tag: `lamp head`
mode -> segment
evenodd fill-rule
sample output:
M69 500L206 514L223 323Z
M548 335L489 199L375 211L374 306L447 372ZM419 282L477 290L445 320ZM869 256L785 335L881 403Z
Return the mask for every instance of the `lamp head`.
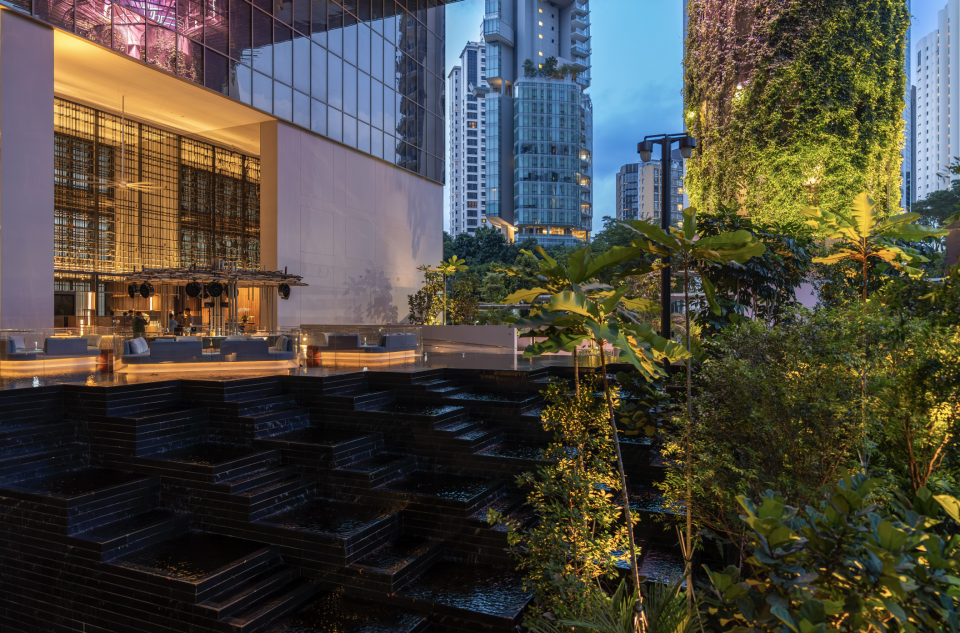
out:
M697 145L696 139L688 135L682 138L679 143L681 156L685 159L692 158L693 152Z
M640 142L639 141L637 150L643 162L648 162L652 159L653 142L649 140L645 140Z

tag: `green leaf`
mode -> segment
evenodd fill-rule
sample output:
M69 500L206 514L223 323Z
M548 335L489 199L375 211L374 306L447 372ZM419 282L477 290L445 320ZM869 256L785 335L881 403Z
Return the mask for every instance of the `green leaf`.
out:
M905 624L908 620L908 617L906 613L895 601L888 599L883 599L882 601L887 610L893 615L894 615L901 624Z
M624 224L624 226L635 231L667 248L679 251L681 247L680 243L672 236L668 235L660 228L641 220L635 220L628 224ZM638 246L635 241L634 245Z
M553 295L548 303L544 306L544 310L553 311L564 311L571 312L595 319L600 318L597 306L592 302L583 294L571 291L564 291Z
M854 227L861 238L869 237L876 222L876 205L866 192L857 195L851 205Z
M934 497L945 511L955 522L960 523L960 502L955 497L948 495L935 495Z
M638 258L642 255L641 249L634 247L629 247L615 246L594 258L588 260L585 268L582 272L580 277L575 278L571 271L571 281L578 284L595 277L602 272L610 268Z
M542 288L535 288L527 290L527 289L517 291L504 298L501 303L507 305L523 303L532 304L539 296L549 294L549 291Z
M712 312L717 316L721 315L722 311L715 297L715 288L711 281L704 275L702 275L701 280L705 295Z
M656 313L660 311L661 307L660 302L655 300L639 298L627 299L621 301L626 309L636 312L645 313Z

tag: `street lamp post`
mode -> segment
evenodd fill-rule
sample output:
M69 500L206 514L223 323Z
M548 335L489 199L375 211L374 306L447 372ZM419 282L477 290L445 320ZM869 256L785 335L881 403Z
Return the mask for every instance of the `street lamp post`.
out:
M668 234L671 223L672 201L672 179L671 150L674 142L679 142L680 155L685 159L691 158L696 145L696 139L684 133L678 134L647 135L638 145L637 150L643 162L649 162L652 157L653 145L661 145L661 228ZM661 336L666 339L671 339L670 305L672 281L669 257L663 257L662 261L667 266L661 270Z

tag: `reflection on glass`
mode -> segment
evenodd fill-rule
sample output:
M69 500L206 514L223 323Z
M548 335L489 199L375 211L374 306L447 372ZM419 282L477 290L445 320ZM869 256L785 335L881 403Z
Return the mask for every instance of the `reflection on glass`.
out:
M327 75L326 71L327 63L327 54L325 50L319 46L315 45L311 45L311 93L314 98L327 102Z
M227 43L228 45L228 37L227 4L224 2L216 2L212 0L205 5L204 22L204 43L207 47L211 48L224 55L228 54Z
M253 60L252 64L254 69L268 75L273 75L273 22L271 18L262 12L253 10L252 39L254 48L252 52Z
M327 108L325 104L315 100L311 100L311 129L318 134L327 135Z
M358 40L358 68L363 71L369 73L371 70L371 30L365 25L359 25Z
M362 122L370 123L371 86L370 88L371 81L369 76L361 72L358 75L358 88L357 93L358 97L357 112L358 117Z
M383 160L383 136L381 132L375 129L371 130L371 149L370 151L372 155Z
M292 120L293 116L293 101L292 88L275 81L273 87L274 92L273 96L274 102L274 106L273 113L279 117L288 120Z
M343 64L342 60L331 53L327 53L328 65L327 69L328 73L328 94L327 103L332 108L343 109Z
M331 107L327 107L328 119L327 134L331 139L342 142L343 138L343 116L341 112Z
M294 43L294 52L293 69L294 71L293 84L296 89L306 93L310 93L310 83L311 79L310 68L310 60L312 44L308 38L296 36Z
M384 42L381 37L374 35L372 38L370 55L372 63L371 73L374 78L383 81L383 56Z
M357 126L357 149L365 153L370 153L371 129L368 124L358 121Z
M371 80L371 123L375 128L383 129L384 125L383 98L383 87L381 83L375 80Z
M275 21L274 38L274 78L288 85L292 85L293 50L292 33L291 29Z
M350 116L344 114L343 119L343 143L351 147L357 148L357 120Z
M235 61L230 61L231 73L230 96L239 101L246 104L252 104L252 73L251 69Z
M197 83L202 83L203 55L203 47L199 44L181 36L178 39L178 62L177 73L182 78Z
M357 71L355 67L345 63L343 66L343 99L344 105L343 109L344 113L355 117L357 113Z
M272 92L273 81L270 78L258 72L253 72L253 106L267 112L272 112L273 99Z
M252 44L251 25L251 6L242 0L231 0L230 13L230 56L247 64L252 64L251 53Z
M310 129L311 100L307 95L298 91L294 91L293 114L293 121L295 124Z
M357 66L357 50L358 26L356 24L349 26L345 26L343 30L343 59L353 65Z
M227 58L208 50L205 56L205 62L204 85L208 88L229 96L229 83L228 62Z

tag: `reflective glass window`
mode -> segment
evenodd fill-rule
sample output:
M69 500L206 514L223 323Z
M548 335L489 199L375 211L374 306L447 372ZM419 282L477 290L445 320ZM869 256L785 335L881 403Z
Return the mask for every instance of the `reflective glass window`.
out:
M294 5L294 27L299 33L306 34L310 34L311 30L311 0L295 0Z
M297 35L294 40L293 80L293 84L296 89L306 93L310 93L311 77L310 65L312 44L308 38Z
M203 47L198 43L178 35L178 57L177 74L182 78L197 83L202 83L203 71Z
M204 23L204 44L208 47L224 55L228 54L228 26L227 4L222 1L212 0L207 0Z
M371 72L371 30L363 23L358 26L358 68L363 71L369 73Z
M371 123L375 128L383 129L384 125L383 91L384 89L382 84L375 80L371 80Z
M298 125L306 128L310 128L311 103L310 97L305 94L298 91L294 91L293 114L293 122Z
M327 106L323 103L315 99L311 99L311 129L318 134L327 135Z
M254 6L262 10L268 14L272 16L273 12L273 0L253 0Z
M383 95L384 131L394 134L396 133L396 94L389 86L385 86Z
M253 106L267 112L272 112L273 99L272 94L272 89L273 83L270 78L258 72L253 72Z
M199 42L203 41L203 22L204 12L202 2L198 0L180 0L178 4L177 29L180 34ZM96 39L82 32L82 23L88 23L98 24L98 19L104 18L99 11L88 11L82 4L76 8L78 23L78 31L91 39ZM109 47L109 42L100 42ZM109 18L105 21L109 24Z
M292 85L293 61L293 34L292 29L276 21L274 31L274 78L288 85Z
M273 75L273 21L271 17L258 10L253 10L252 37L253 42L252 63L254 69L268 75Z
M252 104L252 72L250 68L235 61L230 61L231 70L230 75L231 79L230 94L232 98L248 105Z
M229 82L228 61L226 57L208 50L205 56L205 60L204 85L208 88L229 96Z
M379 130L373 129L370 134L371 138L370 140L371 146L370 153L374 156L381 159L383 158L383 135Z
M315 44L311 46L311 93L314 98L327 102L327 75L326 71L327 63L327 52L319 46Z
M332 53L328 53L327 59L328 61L327 69L328 83L328 96L327 101L328 105L339 110L343 108L343 63L341 59Z
M327 0L312 0L311 15L311 27L310 31L312 40L326 47L327 39L326 35L327 31Z
M288 120L292 120L293 116L293 100L292 89L288 86L275 81L273 86L274 90L274 108L273 113L279 117Z
M351 147L357 148L357 121L354 117L344 114L343 119L343 143Z
M383 81L384 77L383 71L384 67L383 62L383 58L384 40L378 35L374 34L371 39L371 75L377 79Z
M343 54L343 18L342 9L331 0L328 5L328 12L327 25L328 23L327 46L328 50L340 56Z
M293 24L293 0L274 0L274 17L278 19L285 24L289 25Z
M357 127L357 149L365 153L371 153L371 129L369 125L358 120Z
M349 26L345 26L343 30L343 59L353 65L357 66L358 25L354 24Z
M370 123L371 119L371 79L367 74L360 72L358 76L357 97L358 101L357 106L357 115L360 120L366 123Z
M328 107L328 117L327 134L330 138L339 142L343 142L343 116L341 112L331 107Z
M247 64L252 64L251 50L252 46L251 31L251 7L243 0L231 0L230 13L230 56Z
M357 83L358 81L356 68L351 65L344 63L343 68L343 112L352 116L356 116L357 112Z

